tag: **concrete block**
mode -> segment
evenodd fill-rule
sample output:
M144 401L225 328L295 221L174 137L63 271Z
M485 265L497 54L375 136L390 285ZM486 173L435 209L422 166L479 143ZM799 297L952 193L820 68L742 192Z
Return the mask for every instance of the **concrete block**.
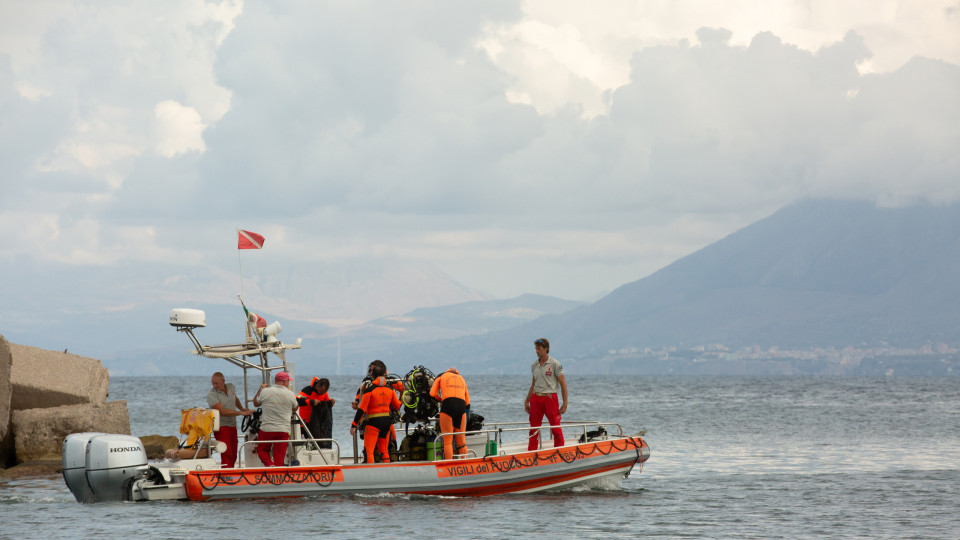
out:
M82 432L98 432L124 434L130 434L129 412L125 401L112 401L101 403L90 403L49 408L40 408L12 411L12 420L16 458L19 463L37 460L57 458L61 457L63 441L68 434Z
M10 419L12 393L11 372L12 359L8 343L0 334L0 469L15 463L12 430Z
M99 360L62 352L9 343L9 348L12 358L11 371L12 393L10 408L14 411L86 403L100 403L106 400L109 384L109 373Z

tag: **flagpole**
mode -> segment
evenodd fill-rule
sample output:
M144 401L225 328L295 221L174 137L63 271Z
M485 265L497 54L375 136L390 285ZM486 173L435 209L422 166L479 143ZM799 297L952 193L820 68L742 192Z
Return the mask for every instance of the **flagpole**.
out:
M242 262L240 254L240 250L245 249L261 249L265 239L259 234L244 230L240 230L239 227L236 227L237 235L238 262L241 288L241 297L244 293L244 288L242 270Z
M242 260L241 262L239 244L237 250L238 256L238 260L239 272L241 288L241 297L244 293L243 283L242 270ZM240 231L239 227L236 227L236 231L238 236Z

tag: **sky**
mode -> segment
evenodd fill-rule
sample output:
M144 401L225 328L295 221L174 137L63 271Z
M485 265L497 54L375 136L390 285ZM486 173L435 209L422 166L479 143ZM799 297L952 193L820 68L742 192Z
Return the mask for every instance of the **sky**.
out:
M339 264L396 260L435 267L465 286L497 299L532 293L584 300L645 276L797 200L813 197L864 199L885 206L956 203L960 197L960 0L749 0L453 2L445 1L59 1L7 0L0 4L0 198L0 267L25 261L44 268L110 269L122 282L123 268L159 264L234 265L236 227L262 233L271 257L294 264Z

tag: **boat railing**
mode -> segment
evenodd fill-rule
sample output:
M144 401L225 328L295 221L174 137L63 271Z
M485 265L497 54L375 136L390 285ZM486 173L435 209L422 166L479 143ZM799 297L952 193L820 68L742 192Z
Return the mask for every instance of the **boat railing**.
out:
M504 434L518 434L523 433L529 437L529 432L534 429L550 429L556 426L546 425L532 428L527 422L501 422L484 426L485 429L462 432L463 436L472 436L483 435L486 439L485 443L496 440L498 447L503 444ZM577 428L583 442L585 442L596 436L602 436L623 437L623 429L619 423L595 421L562 421L560 427L565 430ZM243 442L238 451L239 468L245 467L243 450L246 445L288 443L292 445L303 445L314 442L319 451L319 443L329 442L335 445L336 455L340 455L341 447L338 441L332 438L300 438L275 441L262 441L252 440ZM457 458L471 457L479 457L476 451L469 448L467 453L456 454ZM319 452L321 459L328 465L327 457L323 452ZM454 434L437 433L437 437L460 435ZM543 450L543 437L540 437L539 449ZM594 432L599 432L602 427L603 432L590 436ZM523 441L518 440L513 442L517 444ZM354 463L359 463L355 456Z
M595 421L561 421L559 427L562 429L577 428L581 428L583 437L588 438L588 428L592 427L598 429L602 427L610 435L619 437L623 437L623 430L620 424L607 422ZM551 429L558 426L547 424L535 427L531 427L528 422L503 422L492 424L483 431L491 430L498 431L523 431L535 429ZM608 428L615 429L615 435L612 434Z
M174 463L188 462L192 463L196 461L213 459L214 450L221 451L226 449L225 445L221 446L222 443L215 439L211 431L211 435L194 445L183 448L176 448L172 457L165 457L164 460ZM185 450L193 450L189 457L181 457L181 453ZM202 468L204 466L190 465L196 467Z
M242 443L238 450L238 468L245 468L245 455L243 451L246 446L250 444L256 445L259 444L273 444L286 443L303 445L309 443L313 443L318 452L321 459L328 465L334 465L337 463L330 463L318 443L324 443L331 442L335 447L336 451L335 455L339 457L341 448L339 443L336 439L330 438L310 438L308 439L301 438L297 439L292 439L269 441L249 440Z
M495 440L500 445L503 441L503 433L526 433L529 438L529 431L536 429L540 430L553 428L557 426L546 425L532 428L527 422L502 422L492 424L480 430L462 432L464 436L477 435L485 435L487 441ZM617 423L612 423L597 421L562 421L560 425L561 429L580 428L582 432L582 440L586 442L591 438L589 428L594 428L594 432L603 428L603 434L608 436L623 437L623 428ZM543 449L543 437L539 437L540 444L539 449ZM442 434L438 433L437 436L447 436L456 434ZM601 436L598 432L596 436Z

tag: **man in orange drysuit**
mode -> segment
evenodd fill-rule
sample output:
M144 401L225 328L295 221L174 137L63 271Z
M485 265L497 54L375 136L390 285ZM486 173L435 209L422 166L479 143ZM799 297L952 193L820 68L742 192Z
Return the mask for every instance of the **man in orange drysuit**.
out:
M390 461L388 446L388 440L392 426L391 411L401 409L401 403L392 387L388 384L384 377L386 371L382 363L372 367L371 374L374 378L371 391L364 393L360 402L350 431L351 435L355 435L358 424L365 414L367 418L364 434L365 463L374 463L374 449L378 450L381 455L381 461L385 463Z
M443 436L444 459L453 459L453 439L455 438L457 447L457 455L465 454L467 449L464 434L467 422L466 411L470 404L469 393L464 379L455 368L451 368L436 378L430 392L430 396L441 402L439 418L441 432ZM456 433L454 438L451 434Z
M372 374L375 368L382 369L383 376L387 378L388 372L385 363L378 359L369 363L367 375L358 388L355 399L350 406L356 411L364 393L368 392L374 388L373 382L374 378ZM391 383L387 382L396 392L403 392L403 382L400 380L396 380ZM394 425L391 422L388 443L392 441L395 447L397 439Z

